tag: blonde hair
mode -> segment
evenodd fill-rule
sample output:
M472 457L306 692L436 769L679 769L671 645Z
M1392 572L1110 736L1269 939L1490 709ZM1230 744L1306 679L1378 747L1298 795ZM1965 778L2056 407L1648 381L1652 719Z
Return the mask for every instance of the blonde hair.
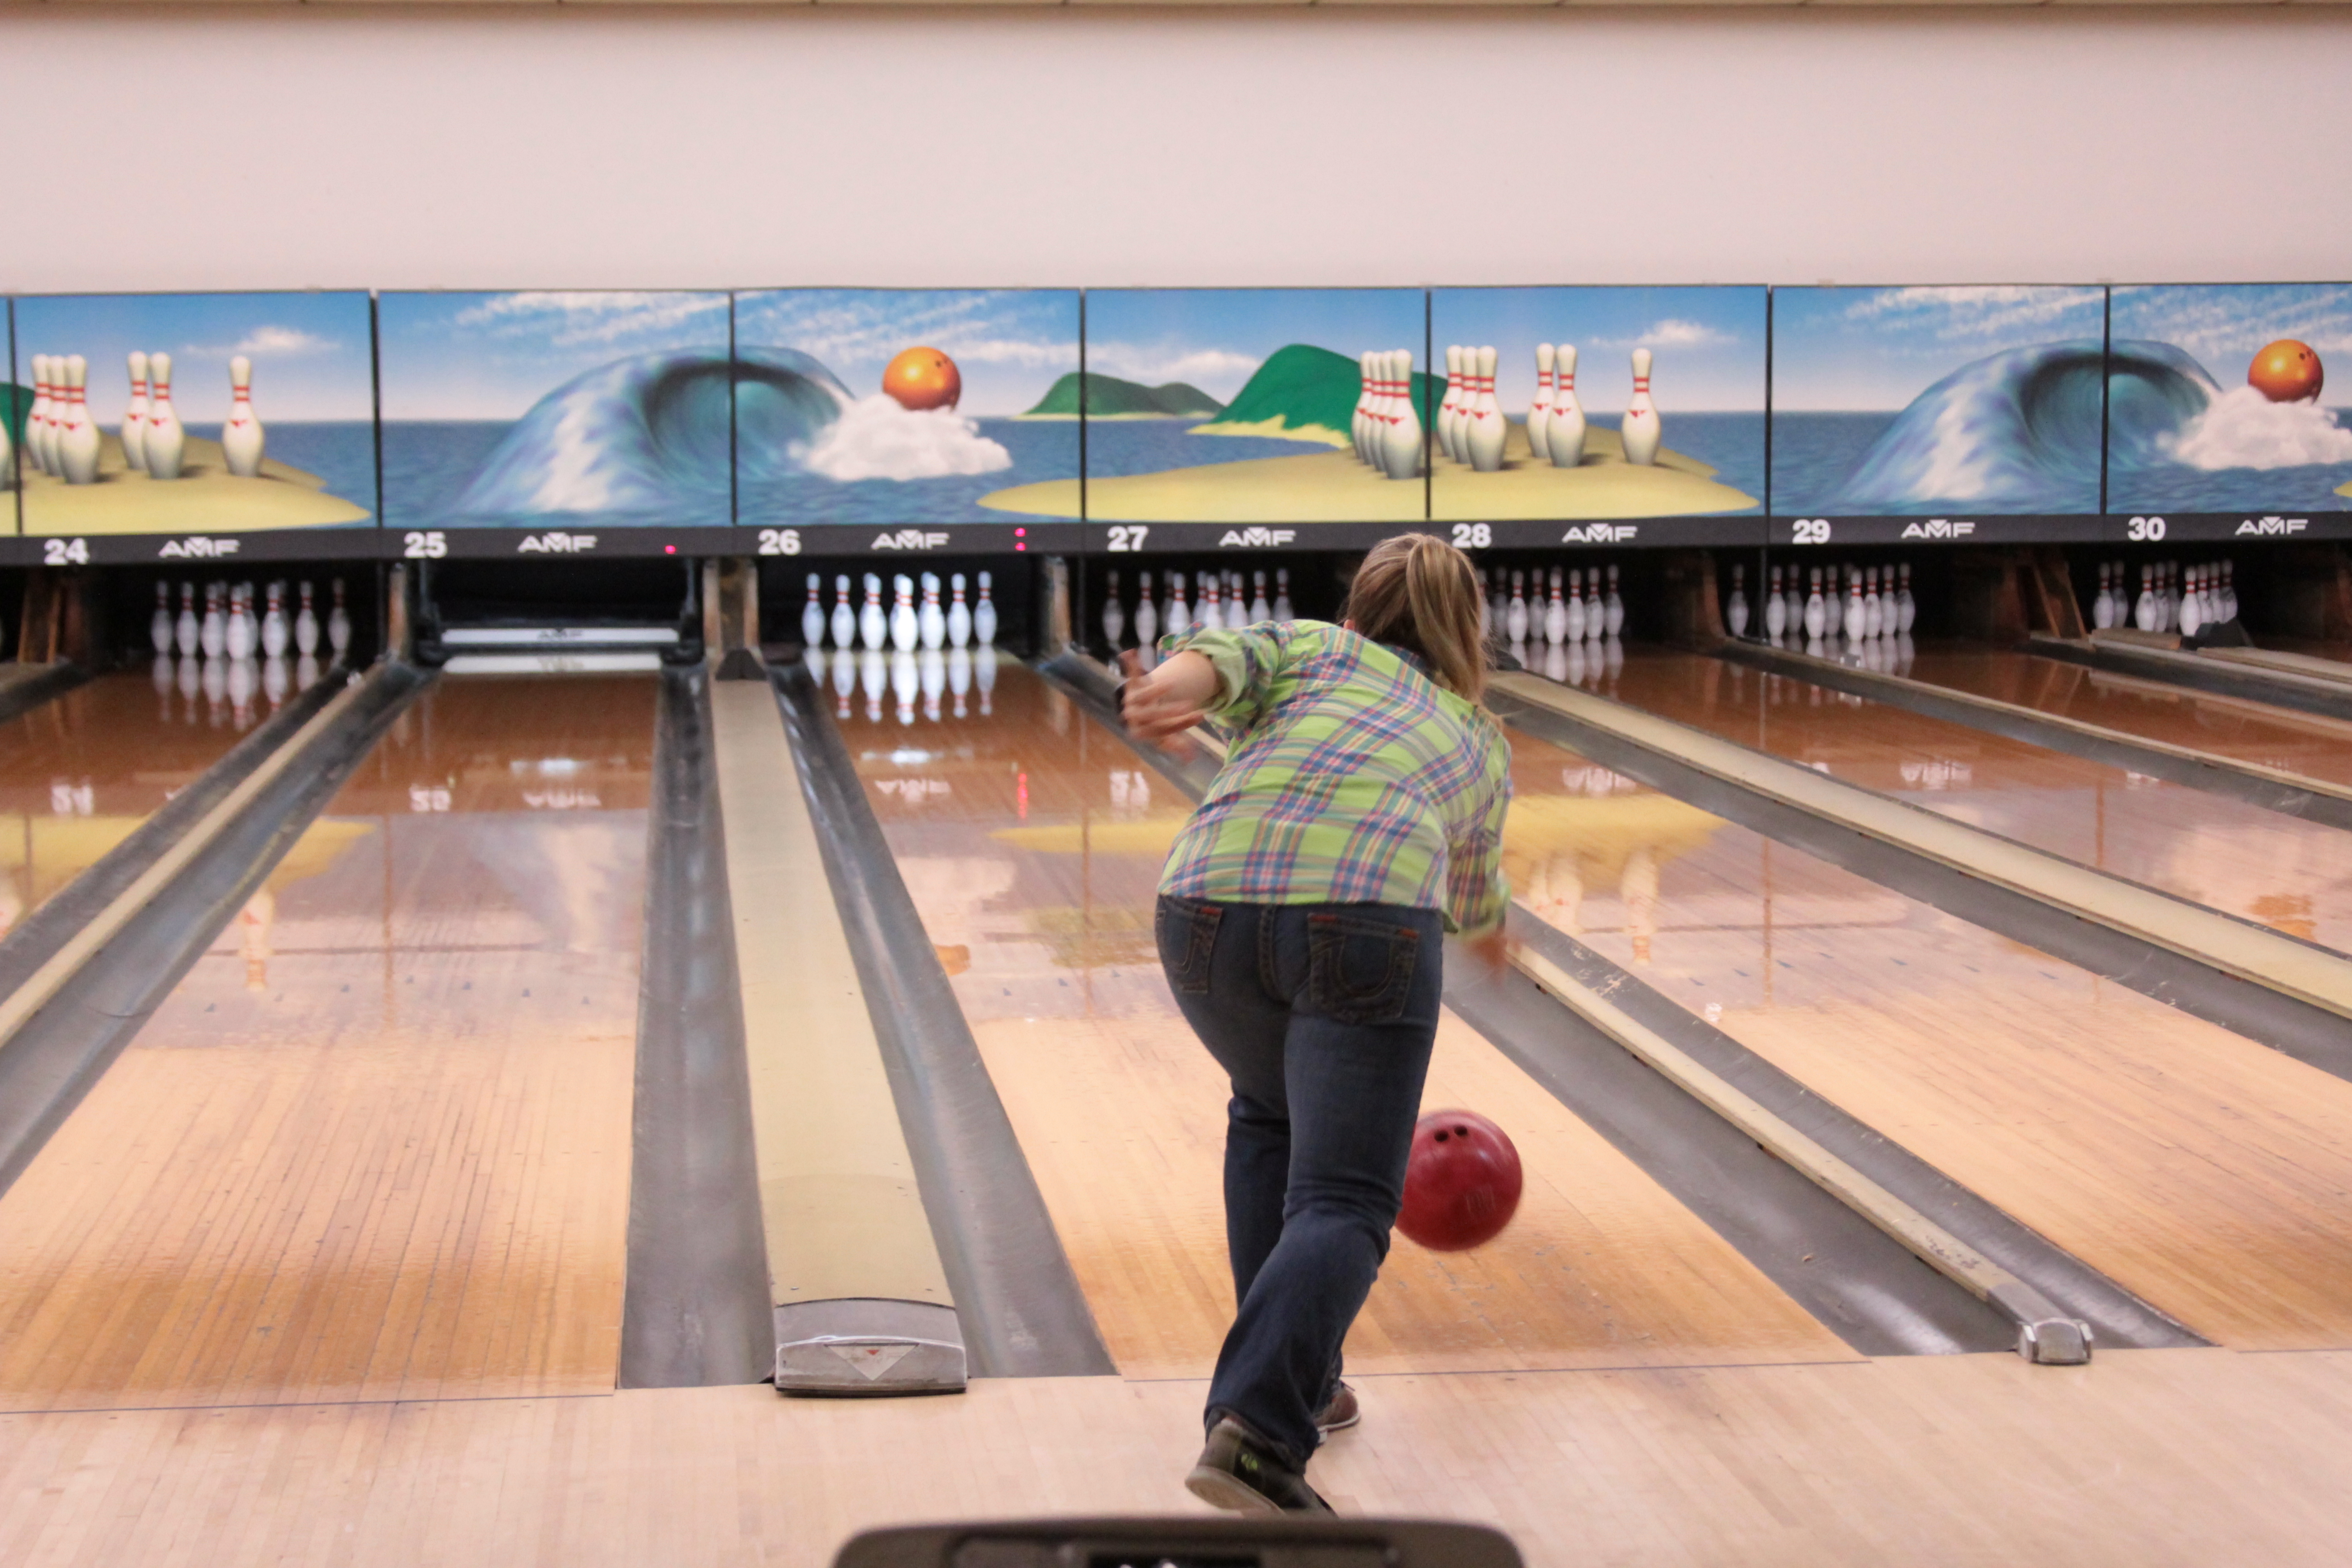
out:
M1475 570L1465 554L1436 535L1414 533L1387 538L1369 552L1354 576L1342 615L1364 637L1402 647L1423 658L1436 684L1475 704L1482 700L1487 672L1482 637L1484 602Z

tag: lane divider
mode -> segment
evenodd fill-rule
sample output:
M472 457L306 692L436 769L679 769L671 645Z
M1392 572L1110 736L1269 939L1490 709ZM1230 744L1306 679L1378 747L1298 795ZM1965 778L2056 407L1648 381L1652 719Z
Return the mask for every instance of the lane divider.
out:
M359 699L367 683L355 677L338 694L166 849L128 887L92 918L0 1003L0 1049L64 988L83 965L124 930L131 921L233 823L254 800L303 755L313 741L335 726Z
M1593 990L1580 984L1542 953L1514 942L1510 949L1510 963L1540 989L1948 1278L2018 1325L2017 1352L2027 1361L2045 1364L2079 1365L2091 1358L2093 1335L2090 1324L2065 1313L2033 1287L1987 1259L1934 1221Z
M1721 656L1759 669L1848 691L1957 722L1969 722L1963 714L1983 715L2025 731L2053 730L2100 744L2145 754L2145 762L2159 768L2167 761L2179 765L2165 771L2165 777L2197 787L2196 772L2206 772L2251 785L2263 785L2323 800L2336 807L2326 819L2339 826L2352 814L2352 787L2284 769L2237 759L1902 676L1858 668L1803 652L1734 642L1724 646ZM2141 765L2132 771L2150 773L2152 766ZM2231 790L2232 798L2244 798L2242 790ZM1960 711L1939 714L1938 708ZM2029 733L2024 738L2046 745Z
M1658 716L1528 675L1505 673L1490 684L1513 699L1664 757L1683 766L1889 845L2339 1016L2352 1019L2352 960L2232 917L2114 877Z

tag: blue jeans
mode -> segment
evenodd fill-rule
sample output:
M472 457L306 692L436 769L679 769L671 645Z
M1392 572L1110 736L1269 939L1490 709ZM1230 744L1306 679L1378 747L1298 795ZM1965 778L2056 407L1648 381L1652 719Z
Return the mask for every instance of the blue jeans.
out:
M1223 905L1163 895L1156 906L1155 932L1165 973L1183 1014L1232 1081L1224 1177L1229 1252L1239 1312L1222 1347L1208 1401L1208 1421L1233 1415L1302 1470L1318 1441L1314 1417L1337 1386L1342 1342L1387 1253L1441 1005L1444 929L1437 910L1374 904Z

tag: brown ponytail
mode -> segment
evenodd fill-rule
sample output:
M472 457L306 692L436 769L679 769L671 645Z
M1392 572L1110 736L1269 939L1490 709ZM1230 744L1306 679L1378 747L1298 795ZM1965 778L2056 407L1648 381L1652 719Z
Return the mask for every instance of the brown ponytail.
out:
M1482 700L1486 675L1481 632L1484 605L1474 566L1462 552L1434 535L1415 533L1385 539L1369 552L1354 576L1343 615L1363 637L1404 648L1424 658L1437 684L1475 704Z

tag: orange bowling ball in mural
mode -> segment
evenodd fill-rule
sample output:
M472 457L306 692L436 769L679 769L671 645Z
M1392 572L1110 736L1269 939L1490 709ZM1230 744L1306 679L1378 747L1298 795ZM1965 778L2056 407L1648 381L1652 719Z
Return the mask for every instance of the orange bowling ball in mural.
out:
M928 347L914 347L901 352L890 362L882 377L882 389L902 406L914 412L955 407L961 399L961 375L954 362L942 352Z
M2265 346L2254 357L2248 372L2248 382L2272 402L2316 401L2324 383L2324 371L2318 355L2308 344L2295 340L2279 340Z

